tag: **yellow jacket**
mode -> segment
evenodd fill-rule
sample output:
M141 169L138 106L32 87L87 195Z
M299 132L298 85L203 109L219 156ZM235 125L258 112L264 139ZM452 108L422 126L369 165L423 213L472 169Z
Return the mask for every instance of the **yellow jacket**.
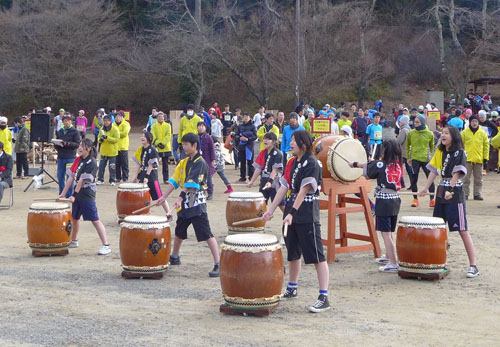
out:
M4 145L4 150L7 154L12 155L12 132L6 126L6 128L2 130L0 128L0 140Z
M159 153L168 152L172 151L171 145L172 141L172 134L171 125L164 121L161 123L157 122L152 126L151 131L153 138L153 144L157 149ZM162 149L157 145L161 143L165 147Z
M485 131L479 127L479 128L474 134L468 126L461 134L464 144L464 148L467 154L467 162L476 163L482 164L484 160L489 160L489 146L488 137Z
M119 131L119 135L120 137L118 143L118 151L128 151L129 149L129 134L131 127L129 122L123 119L119 126L115 123Z
M99 132L99 144L101 142L100 151L101 156L113 157L118 155L118 142L120 138L120 132L117 126L113 123L109 131L105 131L103 127ZM103 133L108 137L102 141L101 139Z
M491 145L495 148L500 148L500 130L495 137L491 139Z
M182 117L181 121L180 121L178 137L178 143L181 144L182 142L182 138L185 134L189 133L198 134L198 130L197 127L198 123L202 121L202 119L196 114L195 113L191 119L190 118L189 120L187 116Z
M257 132L257 136L260 143L260 151L264 149L265 147L263 140L266 133L270 132L275 133L277 139L279 139L279 128L274 124L273 124L271 129L268 132L267 130L265 122L262 126L260 126Z

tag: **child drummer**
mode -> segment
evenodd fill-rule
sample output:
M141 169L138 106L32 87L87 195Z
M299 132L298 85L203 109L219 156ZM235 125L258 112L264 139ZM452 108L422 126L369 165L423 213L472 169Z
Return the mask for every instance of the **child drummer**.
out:
M265 147L259 154L253 165L255 169L254 173L248 185L249 188L252 187L258 176L261 175L259 190L264 196L267 204L270 197L272 201L274 201L279 184L279 180L283 166L282 159L282 152L275 147L277 139L276 134L269 132L264 135L263 142ZM284 211L285 202L283 199L279 205L280 209Z
M180 161L175 170L173 177L170 178L163 196L158 199L157 205L163 204L166 198L177 188L181 187L181 192L174 206L178 210L175 232L174 246L170 260L170 265L181 265L179 253L182 243L187 237L187 229L192 223L198 242L206 241L211 251L214 262L213 270L209 272L209 277L218 277L220 260L218 250L218 245L216 240L211 232L209 221L207 214L206 197L205 191L207 182L208 169L208 165L199 153L199 138L197 134L189 133L183 136L181 140L184 151L187 157Z
M153 139L153 135L147 131L141 136L141 142L142 146L138 148L134 154L133 159L138 165L137 172L133 181L134 183L138 182L146 184L149 188L151 197L153 201L157 201L162 194L158 178L158 168L159 162L158 160L159 156L155 147L151 145ZM167 201L162 202L163 209L164 209L170 222L172 219Z
M480 274L476 264L474 244L468 231L466 212L465 196L461 179L467 174L466 163L466 154L464 150L462 139L457 127L451 126L445 126L442 132L441 138L441 142L427 167L430 171L425 187L418 195L423 196L439 174L441 177L438 186L433 216L442 218L447 222L450 231L458 231L464 244L469 259L470 265L467 271L467 278L473 278Z
M280 180L281 185L271 205L262 218L266 220L270 220L276 208L285 197L289 190L291 195L287 198L284 215L283 224L288 224L288 230L285 241L288 252L289 270L289 283L283 295L284 298L293 298L297 296L298 279L301 267L301 256L303 255L306 264L315 264L319 285L319 296L315 303L309 307L309 311L317 313L331 309L328 300L328 293L329 271L323 252L321 237L319 211L319 190L322 180L322 170L319 163L312 154L312 137L306 130L296 130L291 137L291 149L293 156L287 163L284 175Z
M96 150L91 140L87 138L81 141L78 150L79 157L77 157L71 167L67 172L69 177L59 198L63 198L75 181L76 183L73 195L69 198L72 203L72 230L70 248L77 248L79 244L77 238L80 225L80 219L83 215L83 220L91 221L95 228L103 244L98 253L100 255L106 255L110 253L111 249L107 239L106 231L104 225L99 219L95 201L96 193L96 185L97 163L95 159L96 155Z
M401 201L398 191L401 189L401 180L403 176L401 148L395 140L391 139L383 143L382 150L382 160L377 160L366 163L351 162L349 166L355 168L363 168L364 176L369 179L377 179L377 186L375 195L376 199L375 206L376 226L376 230L380 232L383 238L388 259L383 257L376 260L379 262L389 262L384 266L379 267L379 271L384 272L397 272L399 268L397 264L395 246L393 236L397 223L397 217L399 213Z

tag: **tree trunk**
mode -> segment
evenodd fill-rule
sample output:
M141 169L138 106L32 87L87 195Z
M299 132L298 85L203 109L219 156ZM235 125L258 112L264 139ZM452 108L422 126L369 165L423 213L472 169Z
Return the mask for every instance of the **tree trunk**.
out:
M366 55L365 34L363 25L361 25L360 28L360 47L361 57L360 55L361 64L360 87L360 91L358 97L358 103L359 107L364 107L363 105L366 94L367 85L366 66L365 68Z
M194 17L197 23L199 23L201 26L201 0L195 0L195 12Z
M296 0L296 31L297 48L296 55L296 75L295 98L296 104L297 106L300 102L301 76L302 72L301 61L302 56L301 51L302 46L301 43L301 30L302 32L301 23L301 0Z
M486 40L487 22L487 8L488 0L483 0L482 11L482 39L483 41Z

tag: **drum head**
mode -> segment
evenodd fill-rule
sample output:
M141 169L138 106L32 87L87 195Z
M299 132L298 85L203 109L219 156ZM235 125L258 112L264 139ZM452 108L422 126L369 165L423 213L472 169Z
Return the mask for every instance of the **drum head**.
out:
M402 216L399 222L399 225L404 226L410 226L418 228L445 228L446 226L444 220L441 218L436 217L418 216Z
M149 189L149 188L144 186L144 184L140 183L120 183L118 187L119 190L138 190Z
M30 209L33 210L60 210L69 209L69 205L65 203L57 202L41 202L39 203L35 203L31 204Z
M363 173L363 169L359 168L350 168L347 162L338 155L334 154L338 153L351 162L360 162L365 163L367 160L366 152L362 145L358 140L350 138L342 138L333 143L328 152L328 161L327 159L328 169L334 178L335 177L344 182L352 182L360 178Z
M169 226L168 222L167 217L163 216L145 215L138 215L136 216L129 216L125 217L122 226L132 229L133 228L139 228L143 229L154 228L161 228Z
M253 234L240 234L228 235L225 239L224 243L227 244L246 246L257 246L255 247L273 244L278 242L277 237L273 235L267 234L251 233Z
M229 194L229 198L232 199L255 199L264 198L262 193L258 192L234 192Z

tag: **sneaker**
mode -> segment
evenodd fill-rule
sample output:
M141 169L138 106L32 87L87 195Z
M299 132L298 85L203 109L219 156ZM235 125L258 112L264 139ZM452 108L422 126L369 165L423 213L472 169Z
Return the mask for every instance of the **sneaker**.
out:
M328 300L328 296L321 293L316 301L313 305L309 307L309 311L314 313L318 313L326 311L332 308L329 304Z
M213 199L213 195L208 195L206 199L207 200L212 200Z
M297 287L293 287L295 288L287 288L284 292L282 296L283 298L288 299L297 297Z
M79 245L78 240L71 240L71 241L68 247L71 248L77 248Z
M111 186L115 186L115 182L111 182L110 184Z
M101 185L105 182L102 181L99 181L99 179L96 183L97 185Z
M467 271L467 278L473 278L479 275L480 273L476 266L474 265L475 266L470 266Z
M413 199L413 203L412 201L411 207L418 207L419 205L419 203L418 199Z
M106 255L110 253L111 253L111 247L108 245L103 245L98 252L98 255Z
M237 181L241 183L242 182L246 182L246 178L241 178Z
M474 200L482 201L485 199L479 194L474 196Z
M384 253L380 258L376 258L376 263L381 264L385 264L389 262L389 260Z
M379 271L382 272L386 272L388 273L393 272L397 272L399 270L399 266L396 264L391 264L389 263L384 266L379 267Z
M231 185L228 185L226 191L224 191L224 194L229 194L233 192L234 191Z
M169 261L170 261L170 265L179 265L181 264L180 257L180 256L176 255L178 256L171 255Z
M212 270L212 271L209 272L209 277L219 277L219 264L215 264Z
M435 207L435 203L436 203L435 199L432 199L429 203L429 207Z
M496 207L500 209L500 205L496 205L498 206Z

